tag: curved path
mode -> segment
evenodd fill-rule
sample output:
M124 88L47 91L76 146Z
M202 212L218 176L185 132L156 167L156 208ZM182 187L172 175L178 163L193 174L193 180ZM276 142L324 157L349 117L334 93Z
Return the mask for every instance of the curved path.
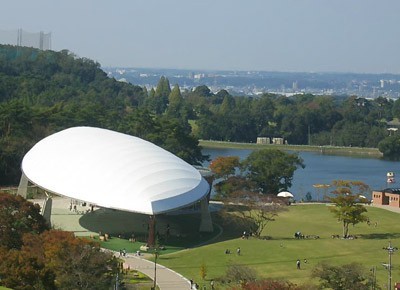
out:
M160 290L190 290L190 281L181 275L174 271L159 264L156 264L156 282ZM146 259L142 256L137 256L128 254L126 257L122 257L125 261L124 266L125 268L129 266L130 269L138 270L138 271L143 273L149 277L154 281L154 277L155 271L154 263Z
M69 210L70 199L59 197L53 198L52 223L56 228L61 228L64 230L74 232L76 236L83 235L98 234L88 231L79 224L79 220L82 215L73 213ZM161 265L157 264L156 273L156 282L160 290L190 290L190 281L181 275L174 271ZM129 267L143 273L154 280L154 263L145 259L149 254L138 256L128 253L126 257L122 257L125 261L124 266L125 268ZM44 200L29 200L42 206ZM119 252L112 252L118 257L119 257ZM106 251L110 251L105 249L104 249Z

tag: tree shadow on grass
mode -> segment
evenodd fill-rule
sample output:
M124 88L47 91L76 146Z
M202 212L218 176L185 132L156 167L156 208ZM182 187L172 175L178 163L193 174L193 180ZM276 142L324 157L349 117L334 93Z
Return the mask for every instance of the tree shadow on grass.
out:
M360 234L361 238L366 239L393 239L400 238L400 233L372 233L370 234Z
M255 224L249 220L234 214L235 213L224 212L222 211L217 213L213 213L212 217L214 222L218 224L223 228L223 232L218 239L218 241L223 241L231 239L235 239L241 237L242 237L244 230L248 233L252 230L249 229L255 228Z
M92 232L96 232L103 235L107 234L112 237L118 237L126 240L130 239L143 244L147 243L149 231L149 215L141 214L110 209L103 208L89 213L82 216L79 220L79 225ZM161 214L156 216L156 234L158 243L168 249L178 248L180 249L193 247L200 244L204 244L216 237L220 232L220 228L214 227L214 232L208 233L203 233L199 232L200 222L200 213L194 212L190 214Z
M196 247L201 245L234 239L242 237L244 230L248 233L255 227L253 222L234 213L224 213L220 211L211 213L214 226L214 231L210 233L203 233L199 232L200 222L200 213L194 212L190 214L171 214L157 215L156 220L156 231L159 237L158 241L160 245L164 245L167 249L178 248L182 249L187 248ZM130 239L134 237L135 241L144 244L147 242L148 234L148 226L149 216L141 214L110 209L102 208L85 214L79 220L80 226L92 232L104 234L106 233L113 237L119 237L126 240ZM265 239L271 239L271 237L265 237ZM169 229L169 233L167 236L167 229Z

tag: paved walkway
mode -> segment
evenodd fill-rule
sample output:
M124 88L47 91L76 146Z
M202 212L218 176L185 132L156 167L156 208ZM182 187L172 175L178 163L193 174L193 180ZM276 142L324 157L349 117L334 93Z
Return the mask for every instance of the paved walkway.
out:
M160 290L190 290L190 284L189 280L185 278L181 275L174 271L161 265L157 264L156 271L156 282ZM138 271L143 273L149 277L154 280L155 268L154 263L143 258L133 255L128 255L125 257L123 257L125 261L125 267L129 266L130 268Z

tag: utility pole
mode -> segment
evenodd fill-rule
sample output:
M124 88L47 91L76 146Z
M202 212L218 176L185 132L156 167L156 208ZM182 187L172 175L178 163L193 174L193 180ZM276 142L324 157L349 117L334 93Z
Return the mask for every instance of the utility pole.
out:
M386 289L391 290L392 288L391 289L392 276L391 272L392 268L392 255L394 252L395 251L399 249L396 247L392 247L390 240L389 242L389 246L387 247L383 247L383 249L388 251L389 257L389 264L387 265L388 271L388 288Z

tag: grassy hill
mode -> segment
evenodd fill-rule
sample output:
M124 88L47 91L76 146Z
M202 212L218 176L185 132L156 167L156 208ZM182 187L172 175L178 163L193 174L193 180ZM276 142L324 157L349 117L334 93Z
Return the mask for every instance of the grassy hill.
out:
M399 214L368 206L368 215L372 225L364 223L350 228L350 234L358 236L355 240L331 239L333 234L341 234L341 223L336 221L326 205L298 205L290 207L288 211L281 214L276 221L269 224L264 234L272 238L268 240L250 239L246 240L240 238L241 233L237 231L237 238L225 240L220 242L167 255L160 256L159 263L169 267L187 277L203 283L209 286L209 281L202 281L200 277L200 266L205 263L207 271L207 279L219 279L223 277L228 265L235 264L245 265L255 269L260 277L283 279L299 284L316 282L310 280L311 270L320 262L324 261L332 264L339 265L354 262L362 263L366 269L376 268L378 286L386 287L388 273L381 263L388 263L388 252L382 249L391 241L393 246L400 246L400 233ZM392 272L393 282L400 281L400 253L392 255L393 270ZM297 230L306 235L318 235L320 239L306 239L300 240L294 239L294 234ZM296 259L302 259L302 270L296 270ZM241 247L241 256L236 254L237 247ZM230 249L232 254L225 254L225 249ZM303 263L306 258L308 263Z

